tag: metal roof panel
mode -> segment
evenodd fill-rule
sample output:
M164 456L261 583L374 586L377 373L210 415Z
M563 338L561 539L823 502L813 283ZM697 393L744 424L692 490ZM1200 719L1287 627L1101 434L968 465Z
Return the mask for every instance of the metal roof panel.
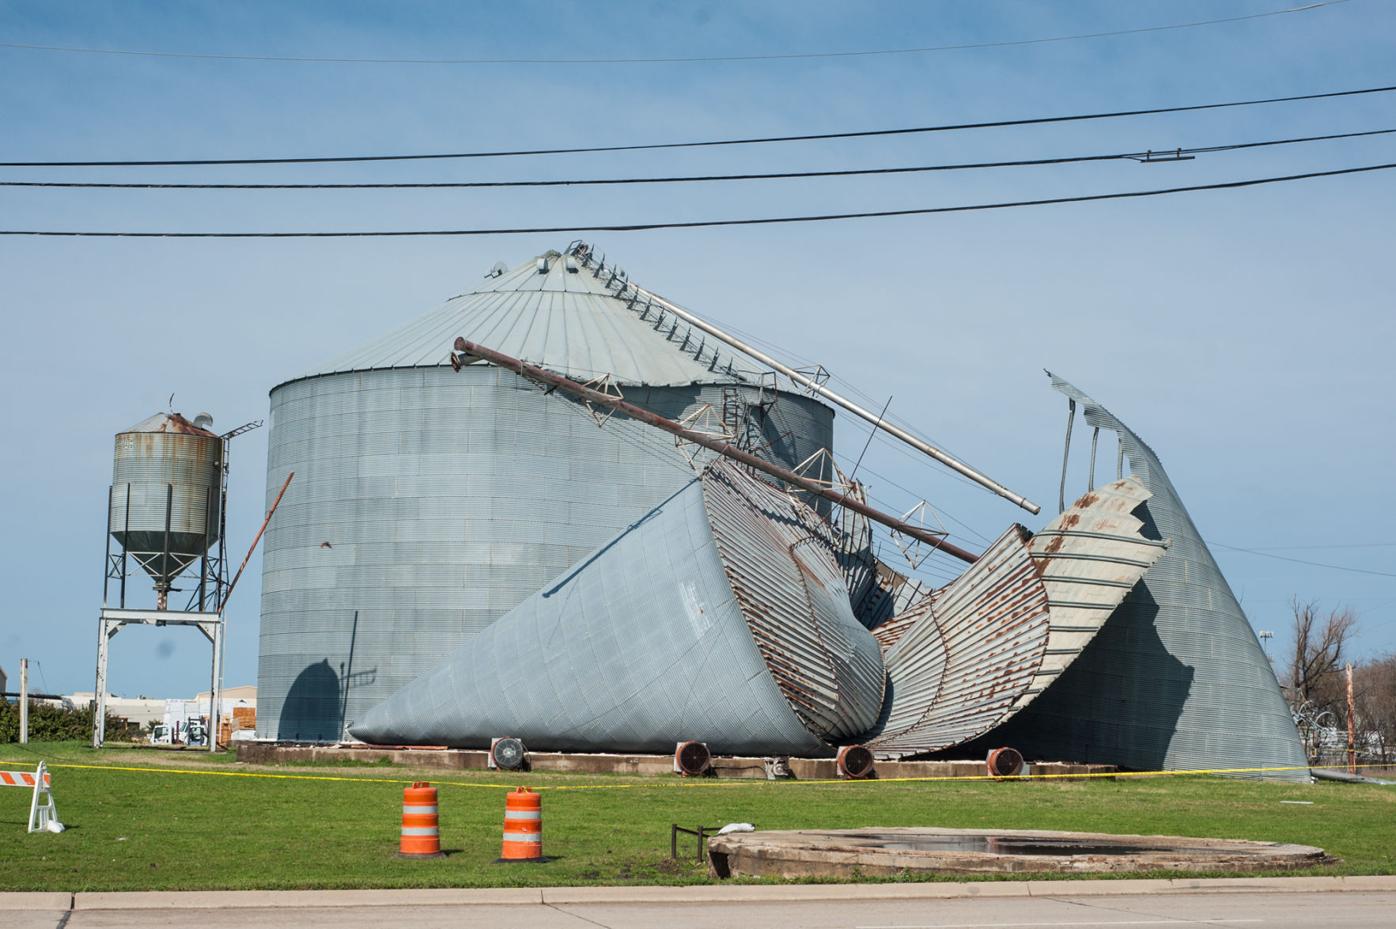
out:
M444 305L373 341L301 376L308 377L360 370L446 365L451 343L459 336L582 381L607 374L625 385L666 386L741 381L741 376L716 363L711 350L696 350L700 340L680 338L689 331L685 323L670 337L669 319L660 327L654 310L646 313L643 302L626 298L606 276L552 251L489 278L473 291L451 298Z

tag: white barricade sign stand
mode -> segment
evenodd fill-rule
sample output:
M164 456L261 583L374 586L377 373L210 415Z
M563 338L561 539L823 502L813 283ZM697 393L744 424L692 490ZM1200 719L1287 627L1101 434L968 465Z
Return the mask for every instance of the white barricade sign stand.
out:
M59 820L53 795L51 783L52 776L48 773L45 763L40 761L35 772L15 771L0 771L0 786L32 787L32 793L27 833L44 831L61 834L65 828Z

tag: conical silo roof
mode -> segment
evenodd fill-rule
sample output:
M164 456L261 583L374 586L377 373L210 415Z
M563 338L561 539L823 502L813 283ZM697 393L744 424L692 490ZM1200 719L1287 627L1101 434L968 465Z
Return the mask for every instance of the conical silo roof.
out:
M386 336L302 375L308 377L353 371L446 365L453 340L458 336L582 381L609 374L621 385L671 386L739 381L732 354L670 314L663 314L620 286L624 280L611 267L599 272L571 255L550 251L506 271L498 264L477 289L448 300L445 304Z

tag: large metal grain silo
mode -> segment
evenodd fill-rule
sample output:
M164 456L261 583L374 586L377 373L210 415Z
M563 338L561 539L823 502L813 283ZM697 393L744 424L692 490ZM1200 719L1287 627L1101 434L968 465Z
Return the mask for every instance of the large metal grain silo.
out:
M510 270L496 269L476 288L389 335L272 390L267 488L273 493L291 470L296 480L271 525L265 542L259 672L258 735L286 740L338 740L349 725L694 478L687 452L669 440L594 416L577 403L540 402L538 387L497 366L469 366L454 374L448 365L450 344L459 336L574 378L597 383L667 417L712 421L778 463L793 467L832 442L832 409L806 396L775 390L726 350L663 310L616 286L616 271L574 254L549 252Z

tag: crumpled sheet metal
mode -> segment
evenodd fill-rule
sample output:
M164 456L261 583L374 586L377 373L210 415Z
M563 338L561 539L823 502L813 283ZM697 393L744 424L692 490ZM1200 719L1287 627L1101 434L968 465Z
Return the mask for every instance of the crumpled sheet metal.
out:
M1031 539L1028 547L1038 567L1052 610L1046 654L1034 680L1014 706L1020 709L1044 690L1082 651L1138 581L1164 553L1168 543L1142 536L1143 523L1132 513L1152 495L1139 481L1126 477L1085 494Z
M902 757L947 749L978 737L1002 724L1034 699L1075 657L1165 549L1164 543L1144 538L1142 522L1130 514L1150 495L1139 482L1128 477L1087 494L1034 537L1017 525L994 543L963 575L873 631L884 651L891 694L883 723L869 744L880 757Z
M916 619L885 655L891 697L880 732L866 743L881 757L899 757L949 747L984 733L1005 718L1040 666L1048 640L1050 619L1048 597L1026 543L1027 531L1016 525L996 541L961 576L913 609Z
M872 726L882 705L884 683L877 644L853 616L825 526L812 511L725 461L717 461L680 491L459 648L440 665L371 710L351 733L365 742L485 747L493 736L515 736L539 750L670 752L679 739L701 739L716 753L832 755L831 739Z
M843 571L837 562L837 545L830 527L813 510L727 462L708 468L703 477L704 494L715 540L729 582L769 670L796 713L814 734L832 741L848 740L873 727L882 707L886 680L877 643L853 614Z
M1149 537L1168 540L1170 545L1084 651L1059 677L1057 681L992 737L1036 756L1113 763L1140 770L1293 768L1260 776L1307 780L1306 761L1297 731L1273 671L1254 632L1155 452L1107 409L1065 380L1052 375L1052 387L1079 404L1087 425L1116 432L1131 472L1152 494L1139 511Z
M843 571L854 615L865 628L874 629L891 616L894 606L888 570L876 557L871 522L865 515L845 507L839 507L834 509L835 519L833 533L836 549L836 559ZM861 502L866 503L866 494L862 485L852 481L847 492Z

